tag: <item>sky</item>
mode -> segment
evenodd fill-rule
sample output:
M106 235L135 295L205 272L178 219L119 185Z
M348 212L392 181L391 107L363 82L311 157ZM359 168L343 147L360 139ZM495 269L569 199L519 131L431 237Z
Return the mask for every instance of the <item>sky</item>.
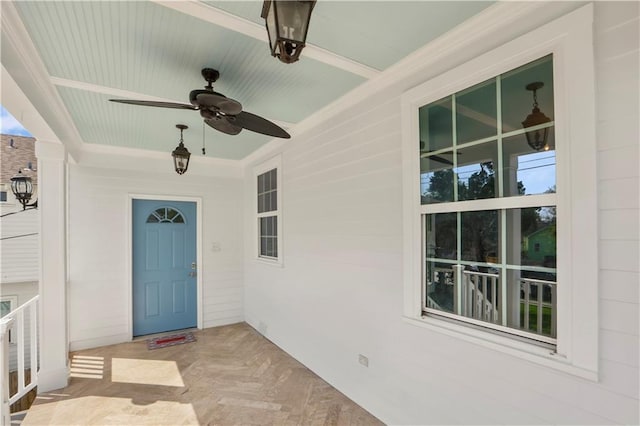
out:
M0 133L5 134L23 136L31 137L32 135L0 104Z

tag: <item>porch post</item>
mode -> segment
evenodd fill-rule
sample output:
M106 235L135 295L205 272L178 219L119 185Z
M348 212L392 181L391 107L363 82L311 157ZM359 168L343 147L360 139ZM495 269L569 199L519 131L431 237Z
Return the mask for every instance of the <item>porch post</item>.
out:
M36 141L36 156L38 160L38 207L40 211L40 275L39 279L40 313L39 320L40 330L39 335L40 343L39 347L40 367L38 378L38 392L44 392L65 387L68 382L67 292L66 279L67 274L66 225L66 152L63 145L54 142Z

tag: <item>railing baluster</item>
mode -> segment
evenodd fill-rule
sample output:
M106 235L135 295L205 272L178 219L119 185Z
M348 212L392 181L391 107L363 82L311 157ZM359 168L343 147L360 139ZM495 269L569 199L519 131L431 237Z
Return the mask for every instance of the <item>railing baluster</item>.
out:
M491 277L491 297L493 309L492 315L491 322L496 323L498 318L497 311L498 304L497 303L497 281L495 277Z
M37 375L38 367L38 338L37 333L38 311L38 304L37 302L30 305L30 356L31 354L30 371L31 383L35 383Z
M0 392L0 403L2 404L0 408L0 424L4 425L8 425L11 423L10 412L10 400L9 377L9 331L15 322L14 317L6 317L0 320L0 337L2 356L0 360L0 378L2 381Z
M542 330L543 308L543 286L540 282L537 285L537 306L538 304L537 313L537 332L542 335Z
M557 319L556 298L556 285L552 285L550 286L551 292L551 335L552 337L556 337L556 323Z
M524 311L524 329L528 331L529 329L529 307L530 289L530 285L529 281L524 281L525 292Z
M483 274L482 279L482 299L481 307L482 311L481 318L486 321L488 320L487 315L486 303L487 301L487 276Z
M24 362L24 352L25 348L24 341L24 310L20 310L17 314L17 355L17 371L18 383L17 392L20 393L24 390L25 385Z

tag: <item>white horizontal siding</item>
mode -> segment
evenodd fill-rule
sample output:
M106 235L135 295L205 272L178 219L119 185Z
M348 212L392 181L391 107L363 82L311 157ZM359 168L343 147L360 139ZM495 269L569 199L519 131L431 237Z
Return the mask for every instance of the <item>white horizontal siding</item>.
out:
M638 424L638 225L634 221L638 211L638 72L618 69L637 60L638 38L634 31L638 24L638 4L595 2L598 165L599 222L599 275L599 339L600 382L591 382L426 329L409 326L402 321L402 200L400 144L399 92L373 95L356 109L300 135L282 150L283 268L275 268L255 261L250 254L254 243L255 213L246 209L245 308L247 321L306 365L383 420L395 424ZM250 166L245 172L245 205L251 206L256 192ZM358 354L369 356L369 369L358 364Z
M638 351L640 327L639 283L640 241L639 162L640 135L639 128L640 107L638 102L640 51L638 43L640 36L639 4L635 2L608 5L596 3L597 19L595 23L596 38L595 42L597 86L598 149L600 268L600 360L602 386L612 392L629 397L637 403L639 396L639 385ZM634 418L629 418L628 423L638 423L638 411Z
M4 239L0 241L0 283L13 283L39 280L39 235L39 213L36 209L21 211L21 206L14 209L3 208L0 212L5 213L14 211L18 213L2 217L0 224L0 237Z
M199 179L185 175L146 174L75 166L70 166L69 249L69 333L72 350L126 341L131 332L129 304L131 290L128 286L126 249L130 238L127 226L128 193L189 196L202 198L202 264L197 269L203 280L203 325L207 327L218 324L223 317L228 323L243 321L242 288L242 256L241 219L239 213L242 209L241 180L230 178L213 178ZM241 295L233 304L229 303L229 294ZM214 251L214 244L221 248Z

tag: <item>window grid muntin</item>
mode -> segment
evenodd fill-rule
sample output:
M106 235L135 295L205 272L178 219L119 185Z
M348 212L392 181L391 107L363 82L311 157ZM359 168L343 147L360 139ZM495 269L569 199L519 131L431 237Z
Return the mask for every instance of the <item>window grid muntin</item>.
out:
M441 315L459 321L470 323L553 345L557 344L557 339L516 328L489 323L464 316L460 314L444 312L427 306L427 263L434 262L456 265L470 264L498 268L500 279L506 281L501 287L502 293L507 293L506 272L510 270L520 270L555 273L557 278L557 268L550 268L507 264L506 254L509 240L507 232L507 209L523 209L532 206L532 202L538 206L552 206L557 208L556 194L536 194L508 197L504 197L504 151L502 143L504 138L523 134L528 131L544 128L556 128L553 120L544 124L502 133L502 103L501 82L503 77L523 68L538 65L550 58L551 66L555 66L552 55L546 55L534 61L459 91L448 96L451 100L452 128L452 146L435 151L419 154L419 158L426 158L445 153L452 153L453 184L454 202L444 201L440 203L420 203L422 231L422 283L421 290L423 314ZM497 144L497 161L498 165L497 176L498 196L493 198L466 200L459 201L458 186L458 150L462 148L490 143L495 140ZM491 82L492 79L496 81L496 135L473 140L458 144L457 127L456 95ZM500 217L499 249L501 253L500 264L462 261L462 237L461 216L462 212L497 210ZM428 215L437 213L457 213L457 261L439 258L428 258L426 252ZM462 268L451 268L460 283ZM422 172L420 168L420 196L422 200ZM551 198L553 203L537 203L534 201L545 201ZM502 309L501 315L505 318L507 309ZM424 106L443 101L445 97ZM553 183L557 186L557 172ZM512 202L502 202L506 199ZM558 332L555 328L553 335ZM556 303L556 309L560 306ZM554 95L552 90L552 100ZM557 170L557 160L555 166Z

